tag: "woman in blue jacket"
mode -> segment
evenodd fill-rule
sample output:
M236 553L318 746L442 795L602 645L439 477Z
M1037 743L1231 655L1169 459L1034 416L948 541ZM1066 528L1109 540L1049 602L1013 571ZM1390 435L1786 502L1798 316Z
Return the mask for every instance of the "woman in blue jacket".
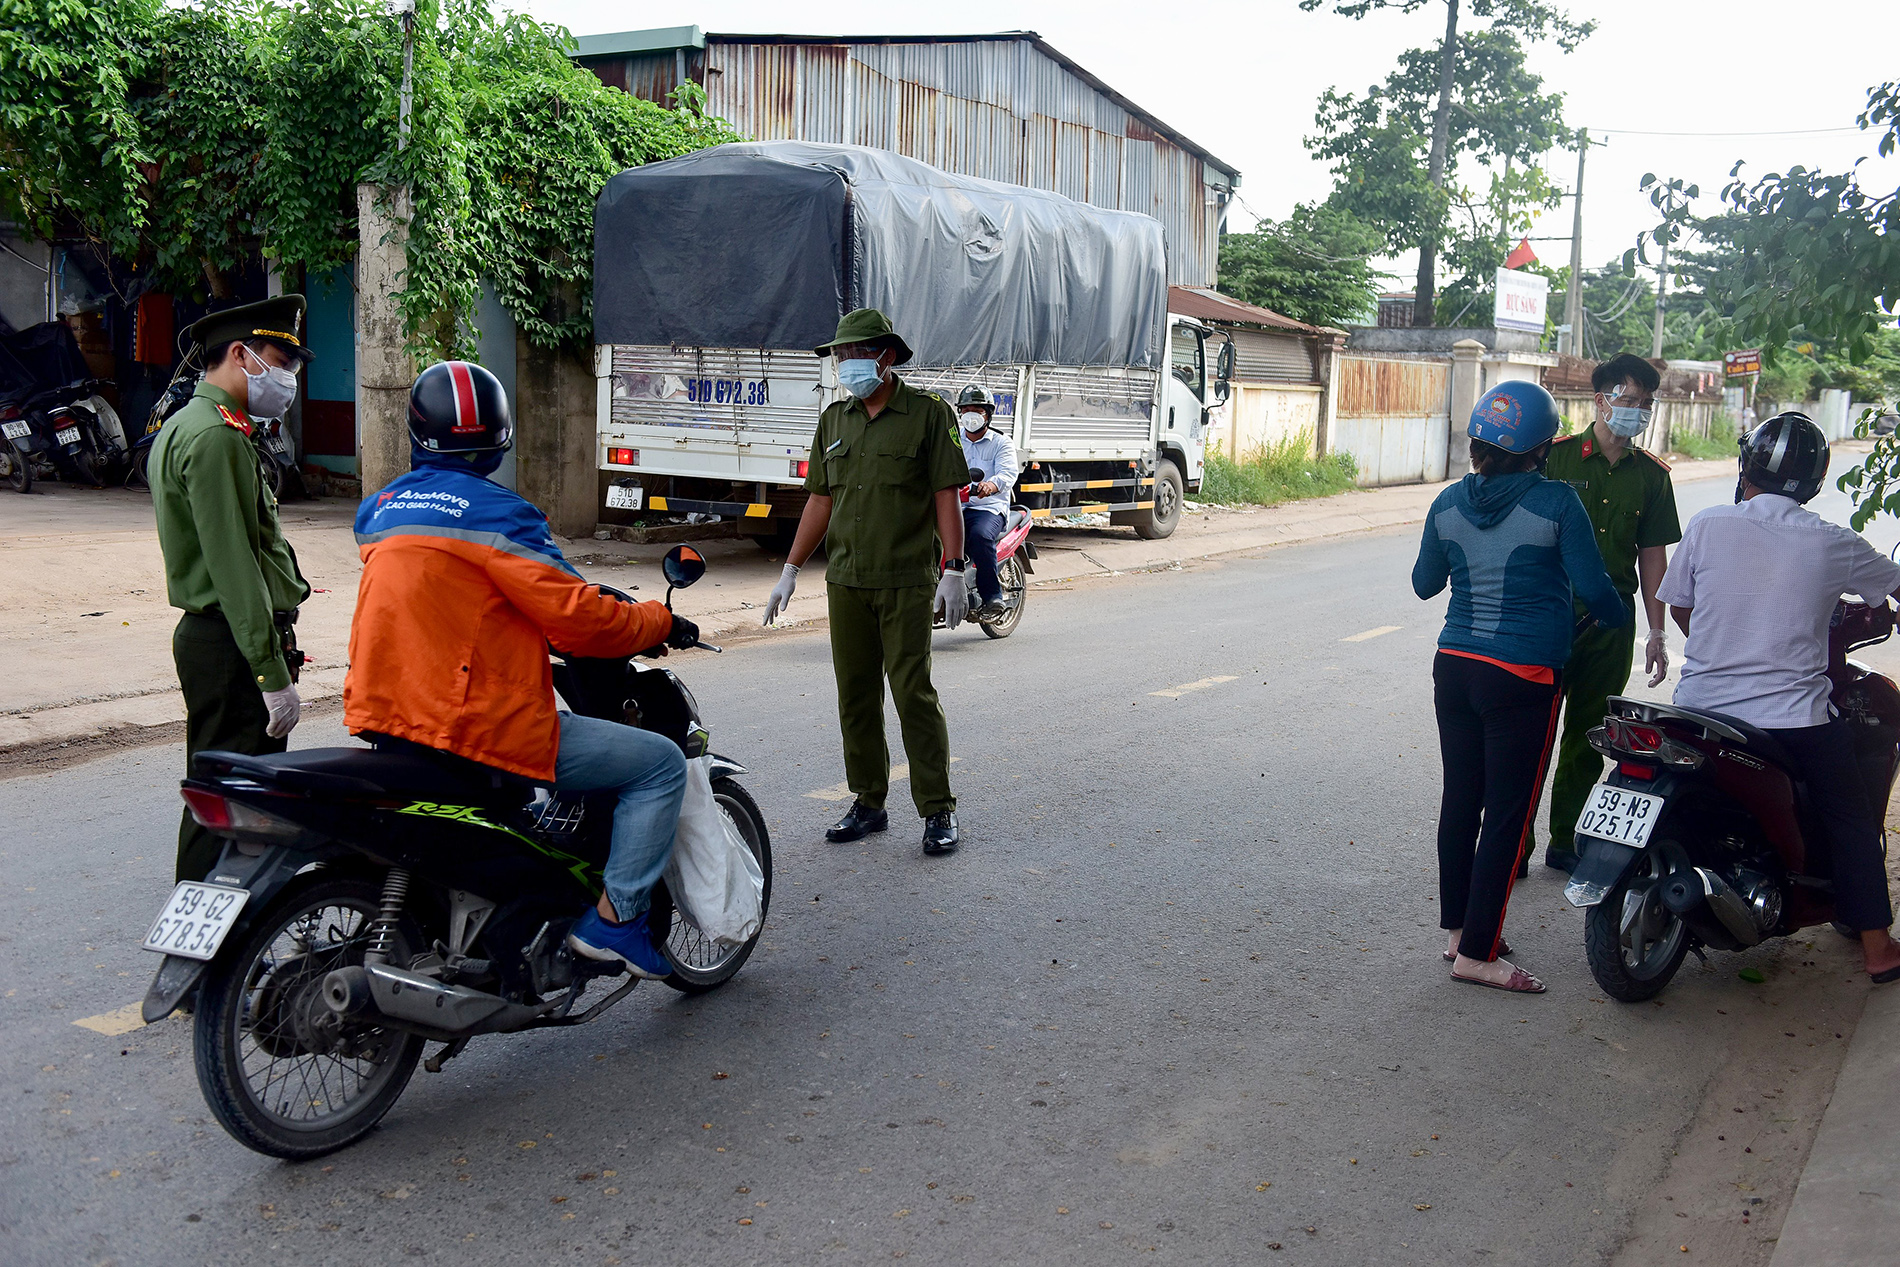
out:
M1541 993L1546 986L1502 957L1509 952L1501 934L1504 912L1540 797L1559 714L1559 676L1571 650L1573 593L1602 625L1615 627L1631 619L1630 611L1605 572L1590 523L1573 489L1540 473L1559 422L1555 401L1533 382L1506 382L1481 397L1468 424L1473 472L1439 495L1428 514L1412 581L1419 598L1432 598L1450 584L1452 593L1432 672L1445 780L1438 833L1441 915L1453 979L1518 992Z

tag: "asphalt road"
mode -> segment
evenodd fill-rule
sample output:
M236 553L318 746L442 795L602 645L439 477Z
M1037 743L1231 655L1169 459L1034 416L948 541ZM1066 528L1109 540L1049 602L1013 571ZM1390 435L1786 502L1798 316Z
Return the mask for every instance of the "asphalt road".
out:
M773 828L778 887L763 947L735 982L695 1001L649 984L590 1028L480 1040L439 1076L420 1072L380 1130L347 1152L303 1166L265 1160L225 1137L202 1105L183 1019L111 1035L114 1013L140 999L156 960L136 948L171 880L178 750L155 746L0 783L0 945L0 1256L10 1263L762 1262L1096 1263L1149 1253L1175 1263L1600 1263L1657 1209L1674 1147L1739 1055L1829 1071L1842 1057L1835 1015L1858 1008L1851 958L1831 936L1688 964L1658 1005L1616 1006L1595 991L1581 953L1581 921L1543 867L1517 888L1506 932L1551 993L1523 998L1454 985L1438 955L1432 842L1439 781L1427 668L1443 605L1414 600L1407 582L1416 533L1406 529L1035 592L1017 636L996 644L970 629L939 636L936 674L951 721L966 848L950 859L924 859L907 813L887 836L842 848L822 842L841 774L824 635L796 632L680 663L726 752L744 762ZM1785 1170L1806 1144L1754 1099L1730 1122L1760 1127L1746 1166ZM300 745L341 742L334 718L299 728ZM1727 492L1703 483L1684 489L1684 513Z

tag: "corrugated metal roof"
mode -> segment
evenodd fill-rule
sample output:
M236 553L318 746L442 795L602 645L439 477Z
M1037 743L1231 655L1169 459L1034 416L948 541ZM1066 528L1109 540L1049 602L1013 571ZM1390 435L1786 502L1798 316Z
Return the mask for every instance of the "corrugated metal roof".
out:
M1322 334L1330 329L1303 323L1268 309L1241 301L1209 288L1178 286L1171 286L1169 292L1169 312L1211 322L1258 325L1310 334Z

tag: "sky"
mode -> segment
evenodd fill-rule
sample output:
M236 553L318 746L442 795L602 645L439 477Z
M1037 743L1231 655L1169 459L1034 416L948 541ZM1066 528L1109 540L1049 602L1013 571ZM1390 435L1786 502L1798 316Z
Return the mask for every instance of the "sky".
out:
M1565 6L1573 18L1595 18L1599 30L1571 55L1549 44L1533 48L1530 67L1566 98L1566 120L1593 131L1584 184L1584 262L1597 266L1621 254L1657 218L1637 184L1646 171L1699 184L1710 214L1736 160L1757 176L1798 164L1840 172L1864 157L1863 182L1885 193L1900 185L1900 158L1879 159L1870 136L1852 129L1869 86L1900 76L1900 4L1887 0L1805 0L1798 4L1737 0L1580 0ZM1444 0L1429 0L1413 15L1385 11L1355 22L1328 12L1302 13L1295 0L1199 0L1191 5L1065 0L908 0L902 5L845 0L683 0L634 6L619 0L514 0L514 5L580 35L686 24L721 33L942 34L1030 29L1161 120L1242 171L1233 229L1249 227L1250 211L1274 219L1329 192L1331 176L1304 148L1318 97L1329 86L1357 92L1384 78L1407 48L1430 46L1443 36ZM1567 263L1572 210L1568 201L1531 231L1565 240L1532 243L1541 259L1559 267ZM1575 182L1576 154L1558 150L1546 158L1554 182L1568 191ZM1411 261L1400 260L1394 286L1409 288Z

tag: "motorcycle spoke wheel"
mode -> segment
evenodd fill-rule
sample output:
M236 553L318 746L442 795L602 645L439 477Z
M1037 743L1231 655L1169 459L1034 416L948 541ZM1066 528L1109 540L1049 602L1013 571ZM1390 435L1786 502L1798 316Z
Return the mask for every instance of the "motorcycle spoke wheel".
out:
M375 1025L337 1019L322 1000L322 981L333 969L362 963L370 924L378 910L380 888L362 880L333 880L313 885L254 927L239 955L216 965L201 991L196 1037L199 1075L208 1102L229 1133L257 1151L284 1158L312 1157L343 1147L371 1129L393 1104L412 1073L423 1044L421 1038ZM410 953L401 935L391 959L400 964Z
M731 978L750 957L764 928L742 944L727 946L714 941L679 914L663 884L655 889L652 921L655 928L662 917L668 921L664 952L676 969L665 983L685 993L698 993L713 988ZM714 801L758 861L764 876L761 915L769 906L772 878L770 841L764 818L750 794L730 777L713 780Z
M23 494L31 491L33 480L33 464L31 458L17 449L8 440L0 450L0 476L15 491Z
M1027 578L1019 556L1012 555L998 566L998 578L1006 605L1005 613L992 622L978 622L985 635L993 639L1007 638L1020 623L1027 594Z

